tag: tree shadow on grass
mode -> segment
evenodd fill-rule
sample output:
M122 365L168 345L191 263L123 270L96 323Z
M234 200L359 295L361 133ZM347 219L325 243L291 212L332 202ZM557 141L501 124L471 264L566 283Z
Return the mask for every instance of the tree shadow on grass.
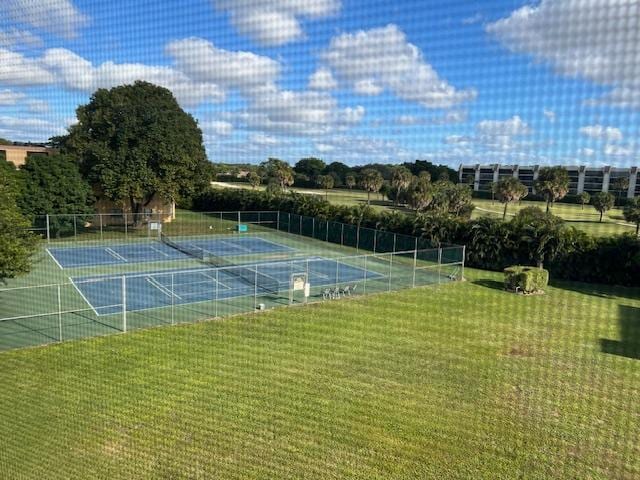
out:
M624 305L619 305L619 316L620 340L600 339L601 348L602 352L634 359L640 359L640 308Z
M504 283L500 281L485 279L479 279L481 280L476 280L472 282L471 283L475 285L483 286L484 287L502 291L505 291Z

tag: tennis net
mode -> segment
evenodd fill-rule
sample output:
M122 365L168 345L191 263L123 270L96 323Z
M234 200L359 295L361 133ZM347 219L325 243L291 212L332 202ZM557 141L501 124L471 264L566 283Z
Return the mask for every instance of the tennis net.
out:
M224 272L241 280L246 284L258 288L260 291L272 294L278 294L280 281L274 277L261 273L257 269L257 265L253 268L237 265L230 262L221 257L194 245L187 246L183 243L173 240L161 232L160 237L162 243L202 262L207 265L219 268Z
M195 258L199 260L204 260L204 250L194 245L187 247L186 245L173 240L163 233L160 234L160 239L162 243L187 255Z

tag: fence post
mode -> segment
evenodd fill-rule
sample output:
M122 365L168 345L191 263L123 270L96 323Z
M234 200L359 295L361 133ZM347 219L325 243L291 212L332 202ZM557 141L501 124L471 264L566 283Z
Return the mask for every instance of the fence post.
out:
M123 211L124 230L125 234L125 238L128 238L128 225L127 216L126 212Z
M366 295L367 276L367 261L368 257L366 254L364 257L364 276L363 291L363 295Z
M344 225L345 224L341 223L341 246L344 246Z
M278 232L280 229L280 211L277 211L276 229Z
M257 309L257 292L258 266L256 263L254 273L254 313Z
M241 214L239 210L237 213L237 224L240 225L241 223ZM238 231L239 233L239 229L237 229Z
M46 214L46 235L47 243L50 243L50 221L49 214Z
M441 283L441 271L442 253L442 249L440 246L438 249L438 283Z
M312 238L315 238L315 217L312 217Z
M329 221L327 220L326 232L326 236L325 241L328 242L329 230Z
M397 238L397 234L395 233L394 232L393 239L393 251L395 254L396 250Z
M414 252L413 267L413 271L412 288L415 288L416 284L416 279L417 259L417 249L415 249Z
M388 288L389 293L391 290L392 269L392 267L393 253L390 253L389 256L389 271Z
M219 317L218 304L219 303L218 296L218 292L219 286L218 288L219 283L218 279L219 275L219 269L216 269L215 284L216 282L215 289L215 318Z
M126 292L126 277L124 274L122 277L122 297L123 319L123 332L127 332L127 323Z
M175 299L174 290L174 274L172 271L171 276L171 291L170 289L171 295L171 325L175 325L174 314L174 297Z
M291 214L289 211L288 216L288 233L291 233Z
M103 241L103 218L102 214L98 214L99 219L100 233L100 240Z
M61 294L61 287L59 283L57 286L57 293L58 313L59 335L59 341L61 342L63 341L62 320Z
M300 218L299 225L299 235L302 235L302 225L303 215L300 215L299 218Z
M463 245L462 248L462 256L461 275L460 280L464 280L464 272L466 257L466 245Z
M359 252L360 231L360 230L360 224L356 225L356 252Z

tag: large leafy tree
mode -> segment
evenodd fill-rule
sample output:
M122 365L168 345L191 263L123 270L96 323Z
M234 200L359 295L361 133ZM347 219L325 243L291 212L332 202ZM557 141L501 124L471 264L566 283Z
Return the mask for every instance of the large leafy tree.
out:
M599 212L600 216L599 218L599 222L602 222L604 213L610 210L614 206L615 202L615 197L611 193L605 192L599 192L592 197L591 202L595 210Z
M629 200L625 206L623 210L623 214L626 221L636 224L636 235L640 234L640 197L636 197Z
M296 173L303 174L314 180L320 175L321 175L326 167L326 165L324 161L320 159L313 157L305 158L298 161L293 168Z
M353 173L351 168L342 162L334 161L326 166L322 173L327 175L333 173L337 174L341 182L346 182L346 176Z
M413 178L408 188L405 196L407 205L414 210L419 211L426 209L433 199L433 192L429 172L423 171L418 176Z
M499 201L504 204L503 219L507 218L506 217L509 203L517 202L528 195L528 188L517 179L513 177L507 177L499 180L494 186L495 194L498 200Z
M55 145L60 146L64 152L72 153L79 158L81 169L91 184L97 186L102 194L111 200L124 205L130 203L133 213L139 213L156 195L170 202L189 198L206 185L208 178L206 167L207 160L202 140L202 134L194 118L182 110L169 90L146 82L138 81L133 84L108 89L99 89L92 96L88 104L77 108L78 123L71 127L68 135L52 139Z
M293 170L288 163L285 162L276 158L270 158L259 166L264 170L269 181L269 183L273 183L277 184L280 190L284 190L293 184L294 180L294 174Z
M377 169L368 168L363 170L362 169L360 182L362 187L367 193L367 205L370 205L370 193L377 193L381 188L383 184L384 180L382 175Z
M59 214L92 214L93 210L94 197L90 186L80 173L78 164L72 157L64 155L54 155L52 156L37 156L29 157L22 168L23 176L23 190L18 200L18 204L23 213L34 218L36 226L44 226L43 214L50 214L49 225L51 234L58 236L68 231L72 233L74 220L73 216L64 216Z
M16 201L21 189L19 178L12 165L2 161L0 165L0 283L4 283L7 278L12 278L17 275L27 273L31 267L31 259L37 247L37 238L29 229L32 225L19 210Z
M468 185L462 184L455 184L447 180L437 180L433 185L433 200L430 208L439 213L446 213L465 218L469 218L474 208L472 200L472 190Z
M565 197L569 190L569 186L570 180L568 172L565 168L559 166L557 167L547 167L540 169L539 176L535 183L535 190L544 197L546 201L546 212L549 213L551 204Z
M252 187L254 189L258 187L261 183L262 179L260 175L255 171L250 171L247 175L247 179L249 183Z

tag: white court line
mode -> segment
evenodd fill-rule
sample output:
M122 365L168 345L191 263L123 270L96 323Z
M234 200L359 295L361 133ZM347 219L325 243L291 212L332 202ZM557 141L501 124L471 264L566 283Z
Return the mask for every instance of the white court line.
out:
M100 315L94 307L91 302L88 301L88 300L82 292L74 282L72 278L68 277L71 283L83 299L86 302L96 315L96 316L100 316Z
M169 257L169 255L167 253L160 250L151 245L150 248L151 249L167 257Z
M51 257L60 269L64 269L55 257L48 248L45 249L47 252Z
M209 278L225 288L225 289L230 290L231 290L231 287L228 286L222 282L221 282L214 277L210 277L212 276L206 274L206 272L201 272L202 275L208 278Z
M162 293L171 298L172 296L178 298L178 299L182 299L180 296L172 292L163 285L158 282L154 277L150 276L146 277L145 276L146 281L150 283L153 286L161 291L161 293Z
M114 257L125 262L129 261L110 248L106 247L105 250L108 253Z

